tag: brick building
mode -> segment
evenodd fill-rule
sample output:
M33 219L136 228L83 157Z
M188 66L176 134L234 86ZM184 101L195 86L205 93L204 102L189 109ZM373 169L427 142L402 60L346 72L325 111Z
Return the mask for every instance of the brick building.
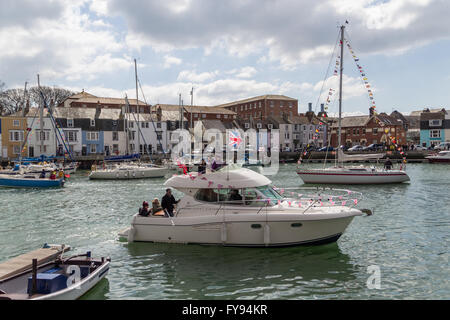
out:
M242 119L251 119L249 118L266 120L269 116L275 116L280 117L287 116L291 117L298 114L298 100L282 95L264 95L220 105L218 107L225 108L234 112Z
M341 125L342 129L341 134L341 141L342 145L352 146L357 145L367 146L373 143L380 144L390 145L391 141L390 137L395 138L399 145L406 145L406 131L402 122L384 113L376 114L372 113L366 116L355 116L342 118ZM331 135L331 145L336 148L338 144L338 120L336 119L332 122Z

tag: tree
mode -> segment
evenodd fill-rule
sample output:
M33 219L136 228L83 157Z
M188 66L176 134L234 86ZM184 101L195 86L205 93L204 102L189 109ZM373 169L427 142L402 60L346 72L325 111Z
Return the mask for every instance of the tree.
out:
M47 106L53 109L64 101L68 97L74 94L72 91L60 88L43 86L39 89L38 87L33 87L28 90L26 96L24 93L24 89L10 89L3 91L0 82L0 114L7 115L20 111L26 106L28 101L30 106L38 106L45 105L42 96L43 94Z

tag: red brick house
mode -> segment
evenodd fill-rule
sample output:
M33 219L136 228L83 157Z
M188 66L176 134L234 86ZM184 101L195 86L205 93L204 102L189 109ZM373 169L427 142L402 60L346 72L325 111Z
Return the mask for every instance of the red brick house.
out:
M406 131L402 122L395 118L384 113L362 116L358 116L346 117L342 119L341 124L342 129L341 134L341 143L348 146L359 145L366 146L372 144L372 143L390 145L391 143L391 137L396 139L398 145L406 145ZM336 148L338 144L338 120L334 118L331 128L331 145Z
M266 120L270 116L276 116L281 117L286 116L290 117L298 115L298 100L282 95L264 95L220 105L218 107L225 108L234 112L242 119L251 119L249 118Z

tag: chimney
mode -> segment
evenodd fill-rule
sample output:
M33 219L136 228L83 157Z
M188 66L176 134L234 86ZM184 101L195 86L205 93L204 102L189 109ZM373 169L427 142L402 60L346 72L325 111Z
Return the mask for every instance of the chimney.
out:
M372 107L369 108L369 114L371 118L374 114L374 108Z
M160 122L162 118L162 111L160 107L157 109L157 118L158 122Z
M308 103L308 112L312 112L312 103Z
M324 105L322 102L321 107L321 113L324 113L325 109L324 110Z

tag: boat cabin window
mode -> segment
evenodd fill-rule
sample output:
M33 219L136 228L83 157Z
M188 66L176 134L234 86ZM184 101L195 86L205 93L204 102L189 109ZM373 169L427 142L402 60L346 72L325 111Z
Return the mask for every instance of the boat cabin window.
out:
M242 205L242 189L201 189L197 191L194 197L197 200L207 202L220 202L230 204Z

